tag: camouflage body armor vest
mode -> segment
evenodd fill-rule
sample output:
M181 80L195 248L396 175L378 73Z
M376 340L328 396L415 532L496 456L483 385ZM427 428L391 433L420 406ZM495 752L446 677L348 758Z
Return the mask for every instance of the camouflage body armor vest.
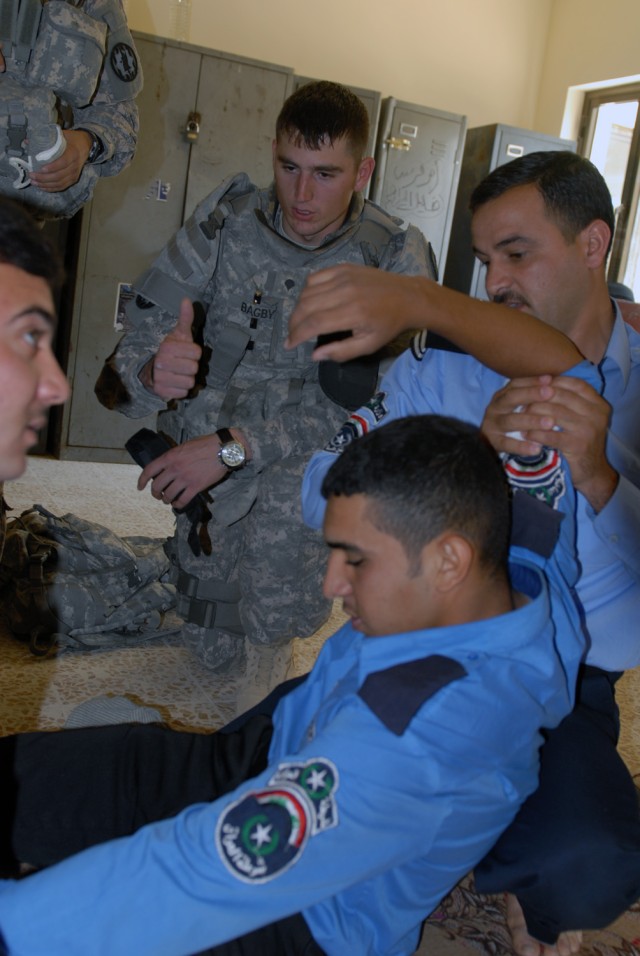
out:
M61 131L65 117L60 113L65 107L71 110L89 105L96 92L103 68L109 75L109 85L113 102L131 99L140 91L141 81L132 39L119 0L16 0L2 0L0 7L0 41L5 62L5 72L0 74L0 192L34 206L43 217L71 216L91 198L99 173L95 167L85 164L78 182L62 192L48 193L29 183L29 172L57 158L63 152L65 143ZM134 68L138 79L131 79Z

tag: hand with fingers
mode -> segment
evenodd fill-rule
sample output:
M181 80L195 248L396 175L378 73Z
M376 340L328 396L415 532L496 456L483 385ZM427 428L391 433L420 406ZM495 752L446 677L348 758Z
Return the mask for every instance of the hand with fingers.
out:
M342 337L317 347L313 354L313 359L343 362L358 356L373 353L413 326L407 316L416 309L414 302L414 286L406 276L358 265L340 265L310 275L291 318L286 346L291 348L322 335L347 333L347 337Z
M186 297L181 303L178 319L174 328L162 341L154 357L144 366L139 375L140 379L147 389L159 397L168 400L185 398L194 386L202 352L201 348L193 339L192 325L193 321L193 304Z
M541 376L539 377L514 379L496 394L487 408L482 425L482 431L497 451L523 456L535 455L545 446L557 449L567 461L574 486L584 495L596 512L602 510L615 490L619 477L608 461L606 455L606 442L611 410L609 405L587 382L568 376Z

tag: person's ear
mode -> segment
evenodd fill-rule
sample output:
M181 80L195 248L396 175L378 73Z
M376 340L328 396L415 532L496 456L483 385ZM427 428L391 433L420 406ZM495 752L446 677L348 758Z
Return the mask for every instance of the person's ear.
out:
M448 592L460 586L467 579L474 557L474 549L470 542L461 535L451 532L446 532L430 543L435 547L436 567L436 577L432 581L436 588L442 593Z
M375 166L375 161L373 157L365 157L361 162L357 173L354 191L357 192L365 188L371 177Z
M609 246L611 235L611 231L608 225L602 219L595 219L581 232L580 237L584 251L586 264L591 268L594 269L600 268L605 262Z

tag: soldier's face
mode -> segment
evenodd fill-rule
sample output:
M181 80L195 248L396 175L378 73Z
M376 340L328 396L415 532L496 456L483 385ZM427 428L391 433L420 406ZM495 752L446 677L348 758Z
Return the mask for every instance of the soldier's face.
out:
M328 500L324 522L324 536L330 551L324 583L324 595L331 599L342 598L344 612L351 618L352 627L368 636L383 636L408 632L441 625L440 608L437 592L432 583L433 568L437 548L431 543L425 545L418 569L409 559L402 544L394 537L380 530L375 523L375 512L371 512L371 499L361 493L349 496L333 496Z
M354 193L364 188L372 172L374 161L370 156L358 162L350 150L347 141L343 138L331 144L327 141L317 150L308 149L304 144L296 145L296 139L280 136L273 144L273 161L276 189L283 216L283 224L286 234L295 241L312 247L319 245L323 238L340 227L345 219Z
M26 469L26 451L37 442L38 432L46 423L46 411L50 406L64 402L69 396L69 385L51 350L54 324L54 307L49 287L44 279L30 274L12 265L0 262L0 481L17 477Z

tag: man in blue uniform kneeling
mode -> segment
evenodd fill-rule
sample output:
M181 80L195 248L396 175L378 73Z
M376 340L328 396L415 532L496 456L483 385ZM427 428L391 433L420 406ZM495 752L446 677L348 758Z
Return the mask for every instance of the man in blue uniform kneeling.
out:
M323 531L330 552L324 587L327 597L340 597L351 620L326 643L308 680L281 699L272 718L256 715L231 734L179 734L154 725L104 727L7 738L16 786L16 829L10 837L18 859L43 866L108 837L125 837L93 848L20 881L0 883L0 926L6 954L76 956L121 953L161 956L207 952L222 956L358 956L399 956L416 951L422 922L446 893L486 854L537 783L540 728L555 726L572 708L576 672L585 647L570 587L577 574L557 513L524 493L516 493L512 507L501 463L475 427L441 416L415 416L387 424L348 446L328 472L322 488L327 504ZM28 812L29 792L48 813ZM537 552L520 536L534 526Z

